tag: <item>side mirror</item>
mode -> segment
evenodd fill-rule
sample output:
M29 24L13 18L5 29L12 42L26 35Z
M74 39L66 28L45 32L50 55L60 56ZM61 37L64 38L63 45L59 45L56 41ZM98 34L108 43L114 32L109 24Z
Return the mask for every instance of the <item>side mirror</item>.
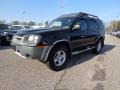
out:
M74 25L74 28L73 26L72 30L76 30L80 29L80 25L76 24L78 25Z

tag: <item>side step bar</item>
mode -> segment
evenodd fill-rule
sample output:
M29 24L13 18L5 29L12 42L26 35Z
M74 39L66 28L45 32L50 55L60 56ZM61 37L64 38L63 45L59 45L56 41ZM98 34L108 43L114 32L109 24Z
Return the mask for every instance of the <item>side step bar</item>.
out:
M94 46L90 48L88 48L84 50L73 52L72 51L72 55L77 55L75 54L83 53L83 52L91 50L95 48L95 46Z

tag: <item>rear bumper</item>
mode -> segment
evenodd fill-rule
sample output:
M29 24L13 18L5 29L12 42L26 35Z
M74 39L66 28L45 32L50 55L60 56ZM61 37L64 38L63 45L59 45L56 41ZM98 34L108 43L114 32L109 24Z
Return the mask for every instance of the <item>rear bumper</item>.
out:
M49 49L52 47L48 46L42 47L42 48L34 46L34 47L27 46L19 45L12 43L11 44L11 48L20 56L28 58L39 59L43 61L46 61L47 59L47 55L48 57Z

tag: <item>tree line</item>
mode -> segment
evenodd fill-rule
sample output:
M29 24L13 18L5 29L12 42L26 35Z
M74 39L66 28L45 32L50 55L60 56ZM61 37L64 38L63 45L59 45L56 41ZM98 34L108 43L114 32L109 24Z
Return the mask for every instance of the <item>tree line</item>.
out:
M110 33L113 32L120 31L120 20L114 20L112 21L107 24L106 25L106 31Z
M26 25L33 26L37 25L41 26L44 25L48 25L48 21L47 21L43 23L37 23L33 21L25 22L27 21L21 21L15 20L17 21L13 21L8 24L15 25ZM7 22L4 20L0 20L0 24L5 24Z

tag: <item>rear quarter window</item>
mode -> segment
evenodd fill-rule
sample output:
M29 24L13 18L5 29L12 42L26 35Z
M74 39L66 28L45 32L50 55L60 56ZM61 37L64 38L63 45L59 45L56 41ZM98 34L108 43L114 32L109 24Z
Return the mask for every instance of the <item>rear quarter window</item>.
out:
M96 22L97 21L92 20L88 20L88 30L91 31L97 31L97 27L98 29Z
M98 27L99 30L104 30L104 25L102 21L100 20L97 21Z

